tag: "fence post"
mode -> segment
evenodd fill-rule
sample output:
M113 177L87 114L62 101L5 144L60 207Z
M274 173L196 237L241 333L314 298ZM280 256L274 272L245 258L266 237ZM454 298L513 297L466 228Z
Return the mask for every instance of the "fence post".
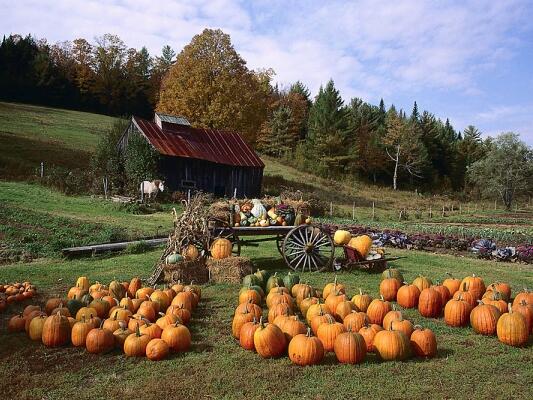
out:
M429 209L429 218L432 218L432 208L430 204Z
M189 188L188 192L188 196L187 199L189 205L190 203L191 195L191 191Z
M497 199L495 199L494 202L494 210L498 209L497 208Z
M442 209L442 217L446 216L445 215L445 207L443 204Z
M372 205L372 220L376 219L375 218L375 203L373 200Z
M142 181L141 186L141 203L144 203L144 181Z
M40 165L40 178L42 179L44 176L44 162L41 162Z
M334 216L333 215L333 206L331 201L330 203L330 217Z
M353 202L352 211L352 220L355 220L355 201Z
M234 191L234 193L233 198L236 199L237 197L237 189L235 186Z
M108 180L106 175L103 179L103 183L104 193L105 200L107 200L108 196L107 197L108 187Z

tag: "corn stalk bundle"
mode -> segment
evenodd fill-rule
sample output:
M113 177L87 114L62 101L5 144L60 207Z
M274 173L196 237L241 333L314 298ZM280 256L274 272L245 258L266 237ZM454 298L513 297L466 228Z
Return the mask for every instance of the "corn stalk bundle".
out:
M208 225L208 209L207 205L209 196L199 193L191 197L189 201L183 201L184 209L182 213L178 214L174 208L172 212L173 220L173 231L170 235L165 249L154 266L152 275L146 281L152 285L156 283L162 274L167 256L173 253L180 253L187 245L191 244L199 248L200 253L200 257L197 261L205 266L205 252L207 251L210 239Z

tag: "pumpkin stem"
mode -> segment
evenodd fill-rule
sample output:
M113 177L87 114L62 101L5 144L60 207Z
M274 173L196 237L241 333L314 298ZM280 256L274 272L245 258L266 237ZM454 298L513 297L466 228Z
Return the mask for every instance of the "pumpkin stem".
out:
M136 326L136 332L135 332L137 337L140 337L141 336L139 323L137 321Z
M307 337L311 337L311 328L309 327L307 327L307 331L306 335Z
M513 312L512 307L512 303L508 303L508 310L509 314L512 314Z
M263 316L261 316L260 319L259 323L260 323L262 330L265 326L263 319Z

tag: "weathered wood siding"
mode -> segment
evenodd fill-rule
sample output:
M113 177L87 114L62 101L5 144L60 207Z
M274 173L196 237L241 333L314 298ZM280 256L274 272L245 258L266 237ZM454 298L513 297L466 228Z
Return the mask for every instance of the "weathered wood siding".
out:
M200 190L206 192L212 193L219 197L232 197L236 188L238 198L246 197L250 198L260 196L263 173L263 168L253 167L240 167L214 163L208 161L181 157L161 156L160 168L161 178L165 180L165 186L174 191ZM117 144L121 152L125 153L130 135L140 133L134 124L131 122Z

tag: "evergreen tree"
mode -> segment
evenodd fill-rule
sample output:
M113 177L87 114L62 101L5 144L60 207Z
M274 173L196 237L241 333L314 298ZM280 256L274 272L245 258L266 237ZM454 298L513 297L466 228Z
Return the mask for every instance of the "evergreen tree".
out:
M415 100L412 112L410 117L412 121L418 122L420 118L420 116L418 110L417 102Z
M347 137L349 132L348 115L347 111L339 92L335 87L331 79L327 84L325 88L321 87L313 105L310 110L308 126L309 138L309 144L317 158L318 164L318 172L325 175L332 175L344 172L348 169L350 158L350 150L347 145Z

